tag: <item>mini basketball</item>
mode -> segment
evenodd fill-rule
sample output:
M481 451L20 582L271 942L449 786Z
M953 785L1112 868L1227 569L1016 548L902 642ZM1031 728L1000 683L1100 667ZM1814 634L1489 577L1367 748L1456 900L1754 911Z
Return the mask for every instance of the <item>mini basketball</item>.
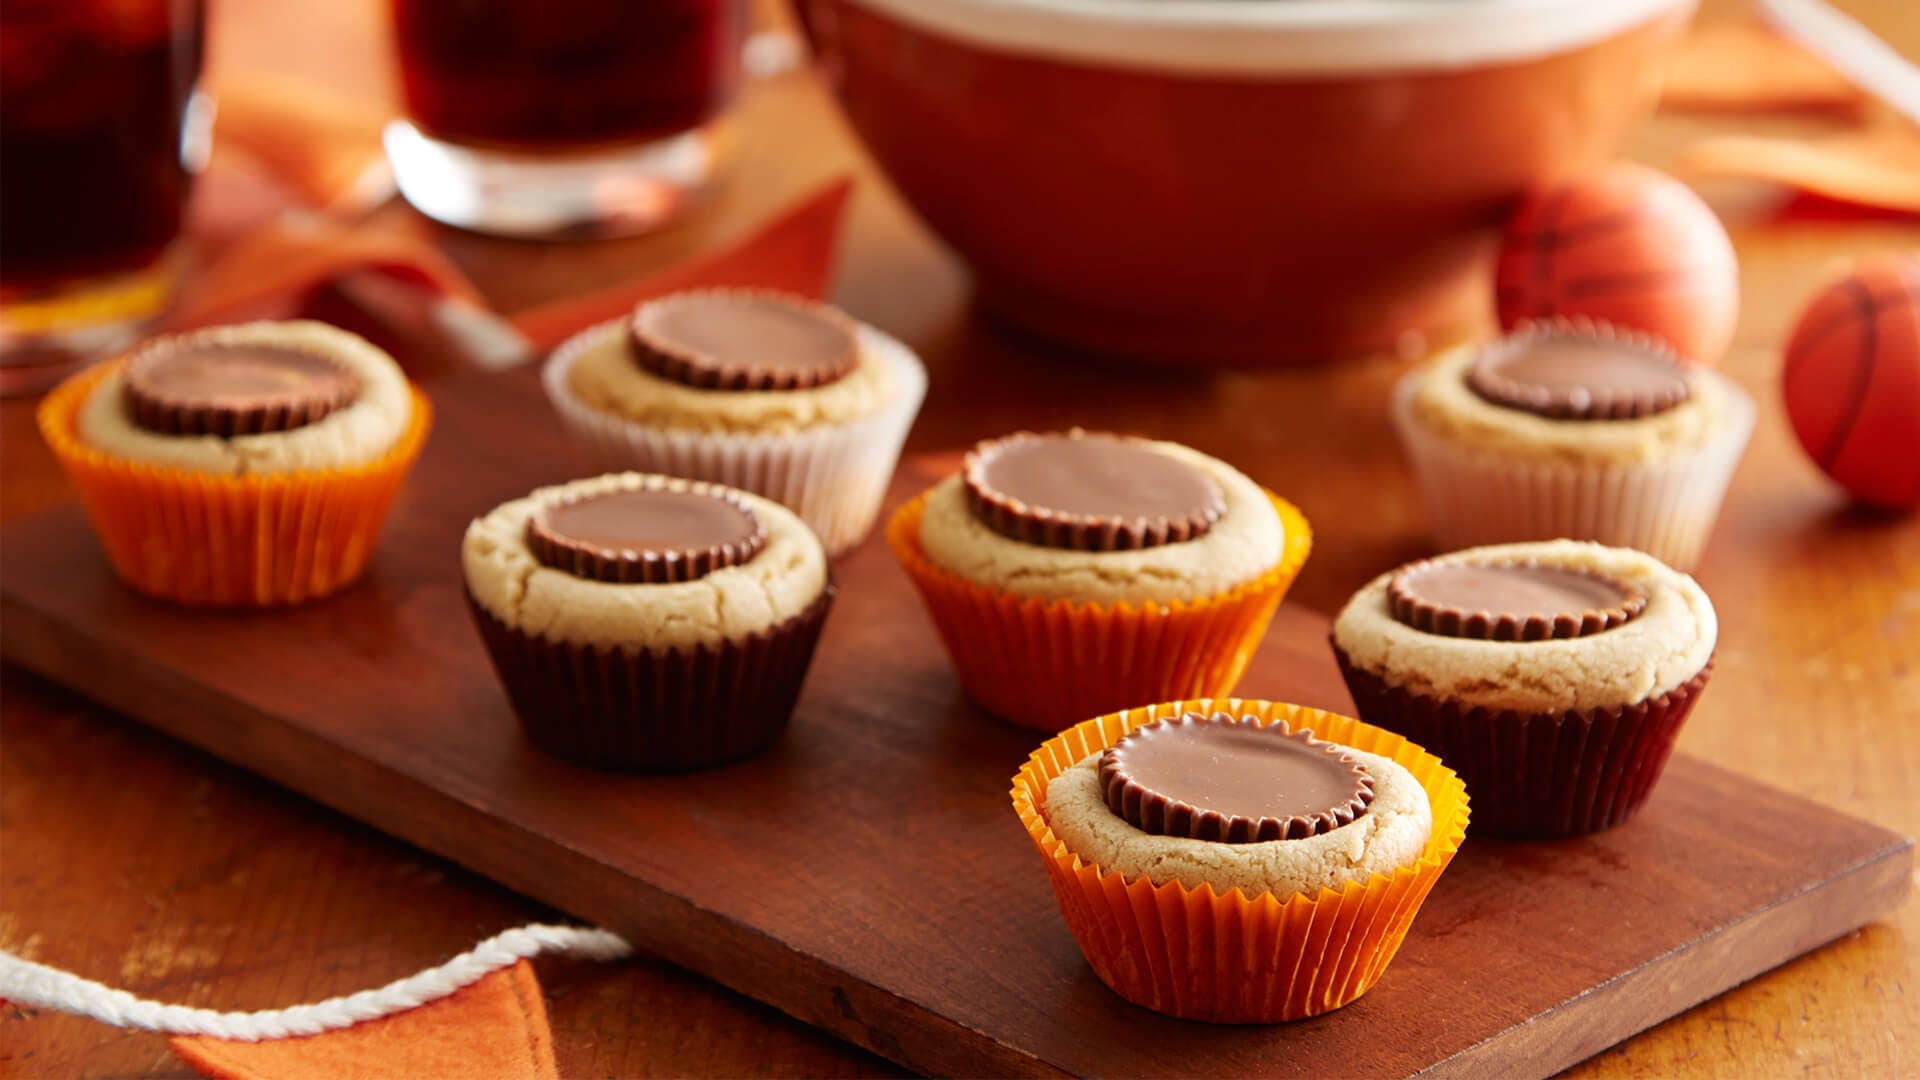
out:
M1738 268L1731 241L1717 217L1691 189L1671 176L1638 164L1617 161L1566 184L1541 190L1527 197L1507 225L1498 262L1495 291L1500 322L1507 330L1526 320L1558 316L1583 316L1647 332L1667 340L1679 353L1700 364L1716 364L1730 343L1738 310Z
M1866 261L1819 292L1799 317L1785 350L1781 378L1785 405L1798 441L1817 466L1861 502L1893 510L1920 507L1920 252Z

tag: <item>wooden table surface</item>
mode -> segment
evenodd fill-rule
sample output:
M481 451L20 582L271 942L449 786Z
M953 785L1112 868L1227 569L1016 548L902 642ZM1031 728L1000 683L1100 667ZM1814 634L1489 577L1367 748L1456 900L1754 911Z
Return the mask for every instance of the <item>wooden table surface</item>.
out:
M437 962L501 928L556 914L10 668L0 679L0 947L162 1000L227 1009L280 1006L370 987ZM1379 407L1401 364L1387 359L1316 371L1218 377L1101 371L1047 357L968 318L965 276L874 175L819 85L799 72L753 87L742 108L754 145L725 194L698 218L657 237L588 246L519 245L433 229L400 205L379 212L393 227L428 231L504 311L669 264L727 239L826 179L851 170L863 179L850 216L836 298L844 307L925 350L933 369L932 406L912 438L915 449L949 448L1011 427L1087 421L1177 438L1232 460L1303 507L1316 525L1316 552L1289 601L1331 612L1371 574L1426 549L1420 513ZM1723 638L1714 685L1681 737L1681 748L1909 834L1920 833L1920 520L1854 512L1797 451L1776 400L1777 349L1801 302L1845 257L1920 245L1914 224L1875 219L1763 221L1753 191L1714 189L1742 256L1744 304L1736 347L1723 366L1761 401L1760 424L1699 575L1721 610ZM1584 1076L1896 1075L1920 1068L1920 906L1911 902L1895 916L1666 1023L1572 1070ZM642 960L612 967L542 962L561 1068L565 1075L768 1075L893 1073L892 1066L668 965ZM382 100L392 89L372 4L228 0L218 6L213 62L223 70L263 70ZM25 1076L190 1075L159 1039L65 1017L0 1012L0 1073ZM0 405L0 517L11 518L66 498L64 485L32 429L30 401ZM1658 164L1704 130L1817 131L1821 123L1658 117L1629 149ZM1920 54L1920 9L1905 0L1851 0L1842 4L1910 55Z

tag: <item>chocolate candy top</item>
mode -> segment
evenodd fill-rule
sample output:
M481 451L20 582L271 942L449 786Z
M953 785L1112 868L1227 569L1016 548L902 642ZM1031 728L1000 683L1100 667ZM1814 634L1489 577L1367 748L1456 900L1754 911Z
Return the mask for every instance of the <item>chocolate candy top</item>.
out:
M308 425L353 402L360 392L360 379L345 365L315 349L274 343L202 342L180 340L159 343L137 354L128 364L123 382L130 417L138 427L164 434L232 436L282 432Z
M1524 331L1485 349L1467 370L1467 387L1487 402L1553 419L1574 420L1623 420L1653 416L1680 405L1692 395L1684 363L1650 342L1588 329L1552 326Z
M680 294L642 305L629 322L629 336L637 364L654 374L696 388L733 391L799 390L825 385L849 375L858 364L857 328L850 319L832 308L771 292L705 291Z
M724 488L703 484L670 487L662 483L639 489L613 491L564 500L542 508L528 522L526 538L530 550L542 564L582 578L609 583L670 583L696 580L716 570L748 562L764 547L768 536L763 525L742 499Z
M1205 534L1227 510L1221 484L1201 469L1164 453L1143 439L1077 431L1055 434L1022 433L978 444L966 459L963 476L969 507L976 518L995 532L1012 539L1046 547L1092 551L1135 550L1194 539Z
M1647 594L1630 583L1590 571L1528 562L1487 563L1424 561L1404 566L1389 581L1387 595L1390 611L1399 622L1426 632L1453 637L1518 642L1571 638L1597 633L1625 623L1645 609Z
M1374 795L1371 777L1347 748L1314 738L1310 733L1217 712L1208 717L1190 711L1177 719L1164 720L1138 728L1105 750L1098 765L1100 784L1110 809L1133 825L1149 833L1227 843L1249 843L1314 836L1348 824L1365 812Z

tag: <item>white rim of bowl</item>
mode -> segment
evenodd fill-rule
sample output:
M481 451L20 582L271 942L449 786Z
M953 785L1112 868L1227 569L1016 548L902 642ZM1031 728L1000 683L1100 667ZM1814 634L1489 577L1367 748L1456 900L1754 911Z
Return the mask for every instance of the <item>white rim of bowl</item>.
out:
M1535 59L1605 40L1675 10L1693 8L1699 0L844 0L929 32L1000 51L1113 66L1218 75L1324 75L1451 69ZM817 32L830 39L836 32L829 3L815 4Z

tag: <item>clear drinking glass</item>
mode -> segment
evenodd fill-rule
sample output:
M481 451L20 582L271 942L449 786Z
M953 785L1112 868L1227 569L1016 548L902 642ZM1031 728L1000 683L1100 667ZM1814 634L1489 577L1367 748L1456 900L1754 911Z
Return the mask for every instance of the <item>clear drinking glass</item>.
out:
M707 189L724 163L732 143L724 116L739 83L739 59L747 18L745 0L390 0L407 115L386 130L386 148L401 191L418 210L444 223L490 233L531 237L619 235L656 228L677 217Z
M202 62L204 11L202 0L0 0L0 394L42 389L72 369L135 340L170 301L180 262L180 232L192 179L206 160L211 110L196 91Z

